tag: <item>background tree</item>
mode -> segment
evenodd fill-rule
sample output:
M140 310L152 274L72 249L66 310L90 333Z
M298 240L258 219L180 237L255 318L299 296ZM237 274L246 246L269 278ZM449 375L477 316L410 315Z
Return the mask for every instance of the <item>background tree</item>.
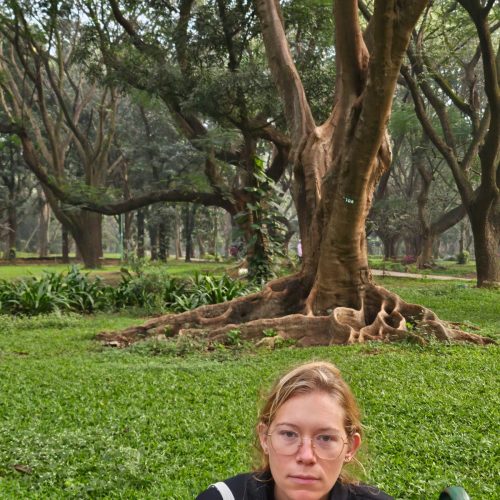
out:
M16 136L7 135L0 138L0 214L4 220L2 225L3 241L5 241L4 256L7 258L12 259L16 257L17 240L18 232L18 221L20 217L20 211L29 199L33 188L33 178L26 170L21 154L20 148L20 144Z
M494 1L460 0L456 2L437 2L426 12L425 21L413 34L408 53L411 66L402 66L402 73L412 94L416 112L426 134L444 158L452 173L473 230L478 286L500 283L500 262L498 258L500 239L500 100L498 64L498 48L494 47L493 34L499 27L493 11ZM452 127L456 115L462 116L468 130ZM437 48L434 41L437 35L446 42L441 49Z
M99 196L98 191L105 183L107 173L113 162L121 162L121 157L114 158L110 156L115 124L115 116L118 99L116 90L111 86L100 87L97 83L85 79L74 53L80 41L79 18L66 9L66 5L54 3L47 12L45 4L28 5L20 2L11 2L0 11L0 31L3 36L2 52L0 56L0 69L3 75L0 85L2 107L10 122L2 125L0 130L15 132L21 138L24 160L42 184L47 199L56 217L70 232L87 267L98 267L101 254L101 215L65 205L65 199L70 192L77 200L79 192Z
M438 236L464 218L465 211L461 205L458 193L448 171L444 167L442 159L430 142L422 133L420 125L407 101L408 91L398 97L391 117L390 128L394 144L391 168L382 178L376 190L373 207L370 213L369 220L375 224L376 232L384 243L384 254L386 258L395 258L398 242L405 241L405 259L407 263L418 257L418 267L432 267L434 256L433 250Z

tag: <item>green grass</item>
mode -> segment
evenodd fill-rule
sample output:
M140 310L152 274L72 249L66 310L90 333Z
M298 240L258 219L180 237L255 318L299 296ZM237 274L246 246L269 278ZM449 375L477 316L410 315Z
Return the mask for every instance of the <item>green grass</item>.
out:
M499 347L433 345L423 348L405 343L263 351L223 351L210 354L188 353L182 358L152 344L119 351L100 348L92 339L98 331L121 328L143 321L137 317L110 314L82 317L75 316L28 319L0 318L0 499L58 499L63 498L190 499L212 482L244 470L250 467L252 433L260 387L267 386L277 373L296 363L313 359L326 359L338 364L357 396L363 411L368 443L367 481L376 484L400 499L434 499L445 485L460 484L467 489L472 499L498 499L500 381L498 375ZM378 281L407 300L433 307L442 319L468 321L494 337L500 330L497 292L475 289L462 284L386 278Z
M0 265L0 279L15 279L27 276L41 276L45 271L57 273L69 270L72 264L45 264L8 264ZM172 276L179 277L183 277L192 276L196 271L201 272L209 272L217 274L222 274L231 266L226 263L208 262L195 262L187 263L183 261L172 259L167 262L166 266ZM81 264L77 266L85 272L90 272L91 275L96 274L105 278L108 273L115 273L125 266L119 265L106 265L98 270L85 270Z
M45 272L49 272L58 273L68 271L73 264L69 265L70 264L34 264L26 265L16 264L14 265L0 265L0 279L16 279L31 276L40 276ZM120 266L116 265L104 266L100 269L91 271L84 269L82 265L77 265L85 273L90 273L91 275L98 274L103 276L111 272L116 272L120 270Z

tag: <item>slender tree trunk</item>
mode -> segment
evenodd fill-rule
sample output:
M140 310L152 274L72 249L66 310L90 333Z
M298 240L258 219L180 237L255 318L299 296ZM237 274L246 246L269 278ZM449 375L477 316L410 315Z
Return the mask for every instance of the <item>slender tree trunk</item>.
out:
M191 262L193 255L193 235L195 219L196 205L192 205L192 209L188 203L184 209L184 221L185 243L185 262Z
M129 259L128 258L132 249L132 240L133 218L133 211L128 213L124 214L124 222L123 245L123 250L125 259Z
M149 237L150 241L150 246L151 260L154 261L158 260L158 228L156 224L152 223L148 226Z
M462 254L464 251L464 240L465 224L460 224L459 231L459 254Z
M198 246L199 252L199 257L202 258L206 255L206 252L203 239L200 234L197 234L196 238Z
M159 259L164 262L167 262L168 254L168 250L169 242L167 224L164 222L160 222L158 227Z
M69 232L65 225L61 223L61 227L62 249L62 262L66 264L70 262L69 255Z
M145 215L143 210L139 209L136 216L137 218L137 258L144 258L145 254Z
M8 236L7 240L8 250L7 254L9 259L15 259L16 255L17 228L17 212L16 207L14 203L9 203L7 211L7 218Z
M434 263L432 250L435 236L432 232L431 227L431 220L428 205L430 188L432 180L432 173L425 165L424 145L428 142L422 137L420 144L412 154L412 161L420 174L421 186L419 194L417 198L418 213L418 217L421 231L422 249L417 261L417 267L421 269L431 267Z
M182 258L181 235L181 218L179 212L179 207L175 206L175 249L176 259L178 259Z
M48 257L49 252L49 248L48 235L50 215L50 207L48 203L42 193L40 193L40 199L39 197L40 205L39 207L40 211L39 215L38 238L38 254L40 258Z

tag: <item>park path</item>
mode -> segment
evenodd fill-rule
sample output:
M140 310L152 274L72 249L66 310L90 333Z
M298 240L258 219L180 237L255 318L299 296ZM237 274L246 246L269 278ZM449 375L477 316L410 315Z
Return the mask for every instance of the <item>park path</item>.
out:
M428 279L439 280L468 281L466 282L476 281L476 278L469 278L457 277L445 275L433 275L427 274L399 272L393 271L375 269L371 269L372 274L375 276L381 276L402 277L407 278Z

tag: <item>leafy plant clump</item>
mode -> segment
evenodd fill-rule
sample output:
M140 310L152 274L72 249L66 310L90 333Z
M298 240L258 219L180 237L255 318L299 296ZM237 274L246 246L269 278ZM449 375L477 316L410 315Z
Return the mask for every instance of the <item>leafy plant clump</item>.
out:
M174 300L171 302L171 306L175 311L180 312L192 309L199 306L204 305L220 303L231 300L255 290L255 286L239 280L233 279L227 275L223 275L218 277L210 274L205 274L195 273L194 277L187 281L184 288L181 293L174 292L172 295Z
M0 280L0 313L30 316L55 312L68 311L83 313L88 313L105 308L107 301L106 291L99 278L89 279L87 275L82 274L77 267L72 267L68 273L45 273L40 277L34 277L17 281Z
M113 308L117 309L121 309L129 307L137 307L145 310L150 313L155 312L162 312L171 306L175 301L176 296L183 293L185 286L185 282L179 279L173 278L169 275L166 268L157 266L146 266L146 267L137 268L133 274L126 269L122 269L122 276L121 281L117 287L109 289L110 302Z
M233 279L226 275L218 276L207 274L195 273L194 277L187 280L171 277L165 267L155 266L139 266L132 272L122 268L121 282L117 286L105 285L100 278L91 278L86 274L82 274L77 267L72 267L69 272L52 273L46 272L40 277L33 277L17 281L0 280L0 314L31 316L61 312L90 313L101 310L120 310L131 307L143 309L149 314L170 311L186 311L202 305L224 302L254 290L254 286L242 281Z

